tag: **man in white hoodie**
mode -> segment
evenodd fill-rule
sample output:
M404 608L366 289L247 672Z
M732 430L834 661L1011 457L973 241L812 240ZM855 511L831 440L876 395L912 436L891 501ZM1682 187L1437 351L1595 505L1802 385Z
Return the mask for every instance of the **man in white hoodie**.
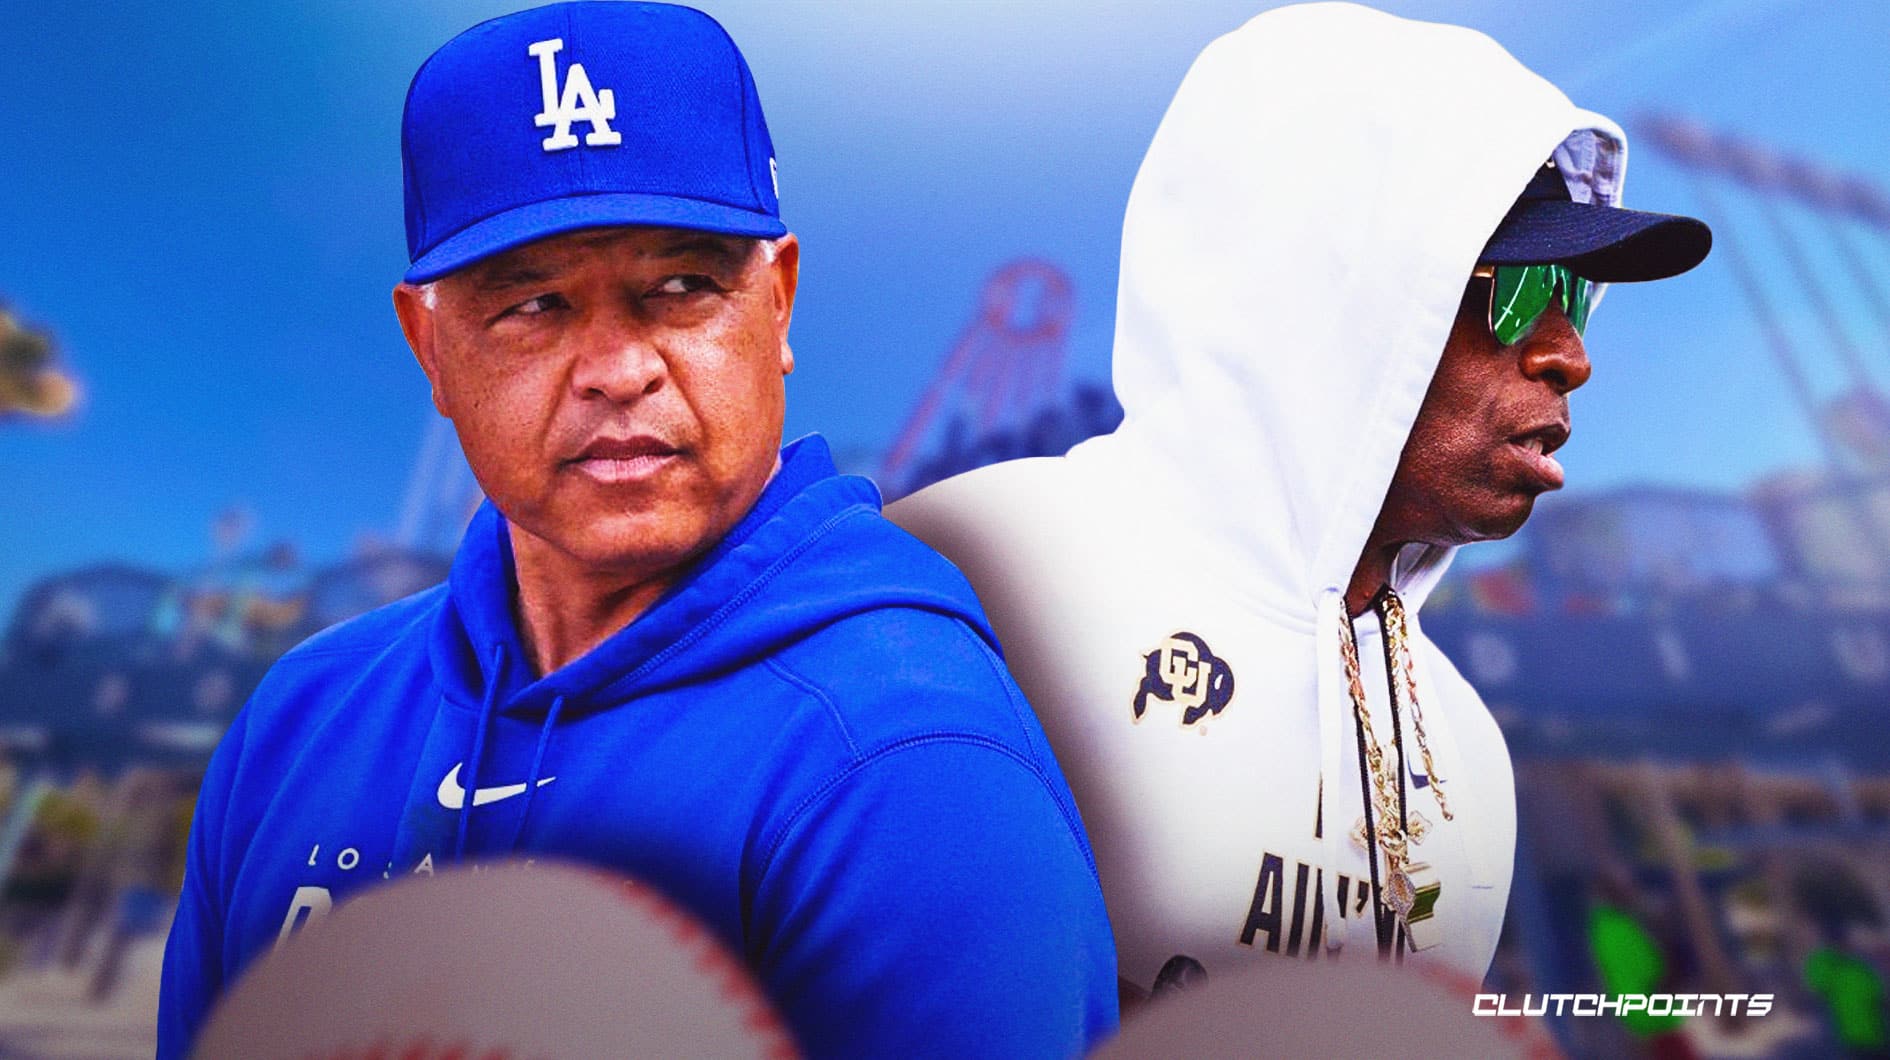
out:
M1686 271L1706 255L1711 236L1698 221L1620 209L1626 139L1613 121L1581 109L1483 35L1338 3L1269 11L1206 48L1185 78L1136 177L1124 223L1113 367L1124 424L1064 456L999 464L943 482L891 507L890 516L954 560L973 581L1069 778L1094 845L1116 937L1125 1001L1263 953L1311 960L1343 950L1481 979L1495 950L1510 886L1515 838L1514 783L1503 737L1475 692L1423 633L1416 613L1460 544L1511 534L1563 473L1549 454L1568 437L1567 395L1590 374L1580 334L1603 281L1646 280Z

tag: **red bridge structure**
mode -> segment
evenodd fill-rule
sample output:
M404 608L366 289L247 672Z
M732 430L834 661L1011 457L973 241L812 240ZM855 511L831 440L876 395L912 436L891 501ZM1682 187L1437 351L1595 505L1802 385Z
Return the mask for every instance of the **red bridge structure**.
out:
M1081 439L1112 429L1122 415L1106 385L1079 384L1070 396L1063 389L1067 339L1074 310L1074 288L1067 274L1057 265L1039 258L1021 258L998 268L985 284L975 316L951 346L940 371L921 396L889 450L876 476L889 498L910 493L934 481L988 463L1027 456L1058 455Z

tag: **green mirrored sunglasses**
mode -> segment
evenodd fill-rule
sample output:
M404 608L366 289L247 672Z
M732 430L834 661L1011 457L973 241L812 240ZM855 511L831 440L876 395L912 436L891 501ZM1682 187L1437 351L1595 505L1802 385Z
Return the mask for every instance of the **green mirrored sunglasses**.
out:
M1562 264L1537 265L1478 265L1472 275L1492 280L1488 319L1492 333L1502 346L1512 345L1525 337L1552 301L1557 303L1578 335L1584 333L1596 285L1576 275Z

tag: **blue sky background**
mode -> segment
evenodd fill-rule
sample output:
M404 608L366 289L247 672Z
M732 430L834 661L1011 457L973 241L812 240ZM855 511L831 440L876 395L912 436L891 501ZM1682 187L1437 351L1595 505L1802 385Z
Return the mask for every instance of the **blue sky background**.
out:
M290 539L315 562L342 558L363 535L390 536L432 409L391 313L388 291L405 264L398 148L399 109L411 71L452 34L514 3L9 3L0 22L0 302L52 334L86 395L76 414L58 423L0 421L0 616L36 577L111 558L183 571L206 559L215 515L239 503L256 514L255 542ZM1269 5L1250 2L703 2L744 47L760 87L777 147L785 217L805 244L789 431L823 430L844 454L873 455L887 444L971 312L985 275L1014 256L1042 255L1071 272L1078 306L1069 355L1074 375L1107 378L1119 224L1136 165L1190 59L1211 39ZM1556 4L1433 0L1383 5L1399 13L1480 27L1585 105L1634 127L1644 113L1676 113L1851 172L1878 174L1890 148L1890 4L1762 0ZM1721 254L1691 275L1660 285L1616 288L1588 335L1596 377L1576 398L1577 434L1565 457L1573 491L1648 482L1734 489L1817 456ZM1747 200L1710 219L1760 259L1821 389L1837 391L1839 364ZM1701 210L1681 170L1644 148L1630 166L1629 204L1684 213ZM1822 258L1844 322L1880 377L1890 373L1890 337L1837 261ZM1890 286L1890 242L1861 230L1872 267ZM1809 238L1811 218L1787 211Z

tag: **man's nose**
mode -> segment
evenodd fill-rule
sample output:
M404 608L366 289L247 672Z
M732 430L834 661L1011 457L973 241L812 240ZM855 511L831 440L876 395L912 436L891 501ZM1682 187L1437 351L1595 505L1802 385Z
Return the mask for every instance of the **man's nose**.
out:
M667 363L647 332L632 321L613 319L599 322L575 338L581 344L573 371L572 385L581 397L600 397L618 403L630 402L660 390L667 380Z
M1591 367L1581 338L1559 306L1551 305L1522 343L1521 368L1525 377L1546 383L1559 394L1566 394L1582 386L1590 377Z

